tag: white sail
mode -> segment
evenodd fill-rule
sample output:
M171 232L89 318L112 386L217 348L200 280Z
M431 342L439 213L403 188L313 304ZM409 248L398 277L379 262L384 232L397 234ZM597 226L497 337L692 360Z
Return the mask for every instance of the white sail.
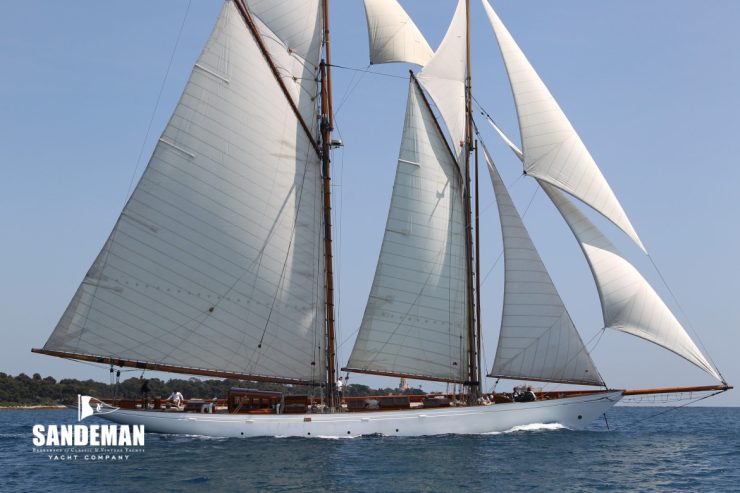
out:
M148 165L97 260L90 269L44 349L152 362L188 368L208 369L310 382L323 379L325 305L321 177L319 158L234 3L229 0L223 10ZM315 101L321 15L317 3L291 21L292 29L306 37L298 46L312 46L308 63L286 48L287 44L255 16L255 22L276 65L296 77L283 80L316 135Z
M497 132L500 137L504 142L521 161L524 162L524 156L521 150L517 146L498 126L490 117L486 117L486 119L493 129Z
M467 378L467 285L464 213L460 175L456 164L416 83L411 81L401 147L387 224L374 279L358 336L347 366L353 370L461 382Z
M606 217L626 233L645 252L644 247L615 195L587 149L558 104L487 0L482 1L498 41L512 88L519 121L524 159L524 170L531 176L556 186L581 200Z
M455 13L443 40L431 59L419 74L418 78L435 103L449 131L456 157L460 160L464 150L465 126L465 89L466 67L466 9L465 0L459 0Z
M432 57L433 51L425 38L400 4L395 0L364 0L368 29L370 60L370 64L378 64L396 62L405 62L424 66Z
M661 346L681 356L721 381L721 377L692 340L673 314L650 285L631 263L626 260L609 240L598 230L594 224L580 212L562 191L540 180L541 185L567 222L579 243L586 257L595 280L601 302L605 326L643 338Z
M318 64L318 55L321 45L322 38L320 34L322 18L320 11L320 0L245 0L252 15L260 19L274 36L275 40L281 43L290 53L299 56L302 60L307 60L315 66Z
M603 381L580 337L526 228L491 158L484 149L499 211L504 249L505 281L502 319L497 349L492 371L488 376L516 379L585 384L590 385L603 385Z

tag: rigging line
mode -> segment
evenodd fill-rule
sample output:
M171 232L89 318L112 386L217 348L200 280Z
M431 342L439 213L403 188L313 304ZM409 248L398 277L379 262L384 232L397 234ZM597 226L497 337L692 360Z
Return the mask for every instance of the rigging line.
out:
M498 264L498 263L503 256L504 252L502 249L494 262L494 263L487 272L481 281L481 285L485 284L486 281L494 269ZM521 215L522 219L525 217L530 208L533 203L540 188L541 187L537 186L534 191L524 211Z
M676 304L687 324L701 346L710 362L722 379L723 384L727 382L718 368L715 362L709 353L698 332L695 328L691 320L686 312L658 267L651 254L647 254L647 256L655 270L658 274L662 282L668 291L671 297Z
M700 397L678 406L670 407L668 409L655 413L644 418L631 421L624 425L614 428L614 432L615 431L626 426L631 426L638 423L649 420L664 414L677 410L695 403L722 393L727 390L720 390L710 394Z
M123 209L128 202L144 151L161 99L172 65L173 61L181 40L183 30L190 11L192 0L189 0L185 10L168 63L156 100L147 128L144 139L142 143L124 200ZM110 245L103 258L101 270L105 268L112 245L115 240L115 235L121 216L116 222L114 229L104 247ZM80 341L89 317L89 311L88 311L82 324L82 329L79 334L77 342L78 346ZM93 287L92 299L93 303L96 297L98 286Z
M128 189L126 195L126 201L130 194L145 148L147 140L148 140L155 117L157 113L166 83L169 76L173 61L179 45L187 18L190 10L192 0L188 0L184 15L174 44L162 82L159 89L154 108L150 117L142 144L136 161L136 165L131 177Z
M285 288L285 276L288 263L288 258L294 246L297 226L301 215L301 207L306 178L309 168L308 163L309 159L306 155L307 164L304 167L295 208L295 217L292 226L290 236L290 240L286 249L285 258L274 296L271 303L266 322L257 346L252 352L248 361L252 371L256 368L262 352L257 350L262 348L262 345L268 328L270 324L275 304L279 295ZM245 332L242 344L243 348L246 337L246 332Z
M581 351L585 350L590 355L596 348L600 342L603 336L606 332L606 327L603 327L596 332L587 342L583 344L583 347L574 357L578 355ZM598 373L599 377L602 381L602 385L606 388L608 388L603 377L596 367L594 366ZM543 388L546 388L550 385L555 383L551 382L544 385ZM593 345L590 349L589 347L594 341ZM562 385L562 383L558 383L557 385ZM570 362L574 358L571 358ZM596 339L595 343L594 339Z
M495 123L495 121L491 116L485 109L475 96L472 96L472 98L475 103L478 107L481 112L488 118ZM476 133L478 133L477 130L477 125L476 128Z
M337 200L337 206L334 212L335 217L334 222L336 233L336 244L337 244L335 256L336 257L337 287L336 305L337 313L341 313L342 309L342 282L343 234L343 181L345 153L342 147L331 153L333 157L338 151L341 155L341 159L339 163L338 183L339 193L334 195L335 200ZM335 322L336 328L336 337L339 338L343 329L342 318L340 315ZM341 140L341 133L336 122L336 111L334 117L335 126ZM337 353L337 359L339 358Z
M475 133L484 149L484 156L487 162L490 155L474 120L473 122ZM522 219L525 217L534 201L536 195L540 188L539 185L537 185L524 211L520 216ZM503 255L503 249L497 257L494 263L481 281L481 285L483 285L497 265ZM513 188L525 174L521 173L509 188Z
M364 71L360 77L355 81L356 76L357 72L353 73L353 75L348 85L348 88L339 104L334 112L334 119L336 116L347 101L350 96L359 85L367 74L369 71ZM368 69L370 66L368 64Z
M569 362L583 350L590 354L598 345L603 335L606 331L606 327L603 327L596 332L587 342L583 344L583 348L580 350L578 352ZM606 383L596 367L597 373L602 382L602 386L607 387ZM546 388L554 383L551 382L544 385L543 387ZM587 347L594 341L595 338L596 340L592 348ZM562 383L558 383L557 386L562 385Z
M283 81L271 55L265 44L261 33L255 24L249 9L243 0L236 0L234 4L239 12L254 40L254 41L262 55L265 62L268 66L279 86L287 102L318 156L323 155L311 130L301 114L296 102L290 94L288 89Z
M353 67L349 67L340 65L332 64L326 64L331 67L335 68L353 71L360 72L364 72L372 75L383 76L387 77L400 79L407 80L410 78L406 76L402 76L380 72L376 72L371 70Z

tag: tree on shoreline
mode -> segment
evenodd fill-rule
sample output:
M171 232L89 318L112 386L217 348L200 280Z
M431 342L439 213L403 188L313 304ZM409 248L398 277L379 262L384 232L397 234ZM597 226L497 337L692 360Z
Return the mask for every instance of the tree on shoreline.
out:
M24 373L14 376L0 372L0 407L19 405L76 405L78 394L89 395L104 399L108 398L133 399L141 397L140 392L142 382L139 377L132 377L113 385L107 383L91 380L63 379L59 381L50 376L44 377L37 373L30 377ZM220 380L216 379L204 380L196 378L162 380L158 378L150 378L148 382L151 398L165 398L174 391L181 391L186 398L225 398L230 388L237 387L281 392L296 395L319 395L320 389L316 387L285 385L259 382L252 382L230 379ZM420 389L411 389L404 391L389 388L373 389L365 385L351 384L345 387L344 396L363 395L412 394L424 394Z

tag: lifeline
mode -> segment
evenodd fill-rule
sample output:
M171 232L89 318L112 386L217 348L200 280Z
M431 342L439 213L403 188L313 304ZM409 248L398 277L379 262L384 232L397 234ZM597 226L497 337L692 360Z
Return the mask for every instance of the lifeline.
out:
M96 424L88 425L52 425L46 426L38 424L33 426L33 444L38 447L45 446L144 446L145 438L144 425L122 425L108 424L100 425Z

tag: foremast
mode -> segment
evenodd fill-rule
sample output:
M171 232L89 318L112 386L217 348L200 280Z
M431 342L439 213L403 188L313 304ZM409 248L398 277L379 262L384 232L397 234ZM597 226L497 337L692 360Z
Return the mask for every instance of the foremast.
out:
M480 335L479 284L476 280L477 272L474 268L472 205L470 159L473 147L472 92L471 57L470 42L470 0L465 0L466 41L465 111L464 146L463 154L464 164L462 168L464 175L463 179L465 189L464 198L466 223L466 240L468 291L468 318L467 323L468 345L468 375L465 383L469 390L468 395L469 401L474 402L482 392L482 377L480 369ZM475 245L479 244L478 238L477 215L476 211ZM479 253L476 248L475 255L477 264Z
M332 232L331 205L331 135L333 128L332 90L331 81L331 60L328 0L322 0L323 17L323 36L324 58L321 62L321 87L320 91L321 105L321 145L323 197L324 230L326 286L326 351L327 371L326 392L328 406L333 409L339 406L336 384L337 380L336 363L336 347L334 305L334 290Z

